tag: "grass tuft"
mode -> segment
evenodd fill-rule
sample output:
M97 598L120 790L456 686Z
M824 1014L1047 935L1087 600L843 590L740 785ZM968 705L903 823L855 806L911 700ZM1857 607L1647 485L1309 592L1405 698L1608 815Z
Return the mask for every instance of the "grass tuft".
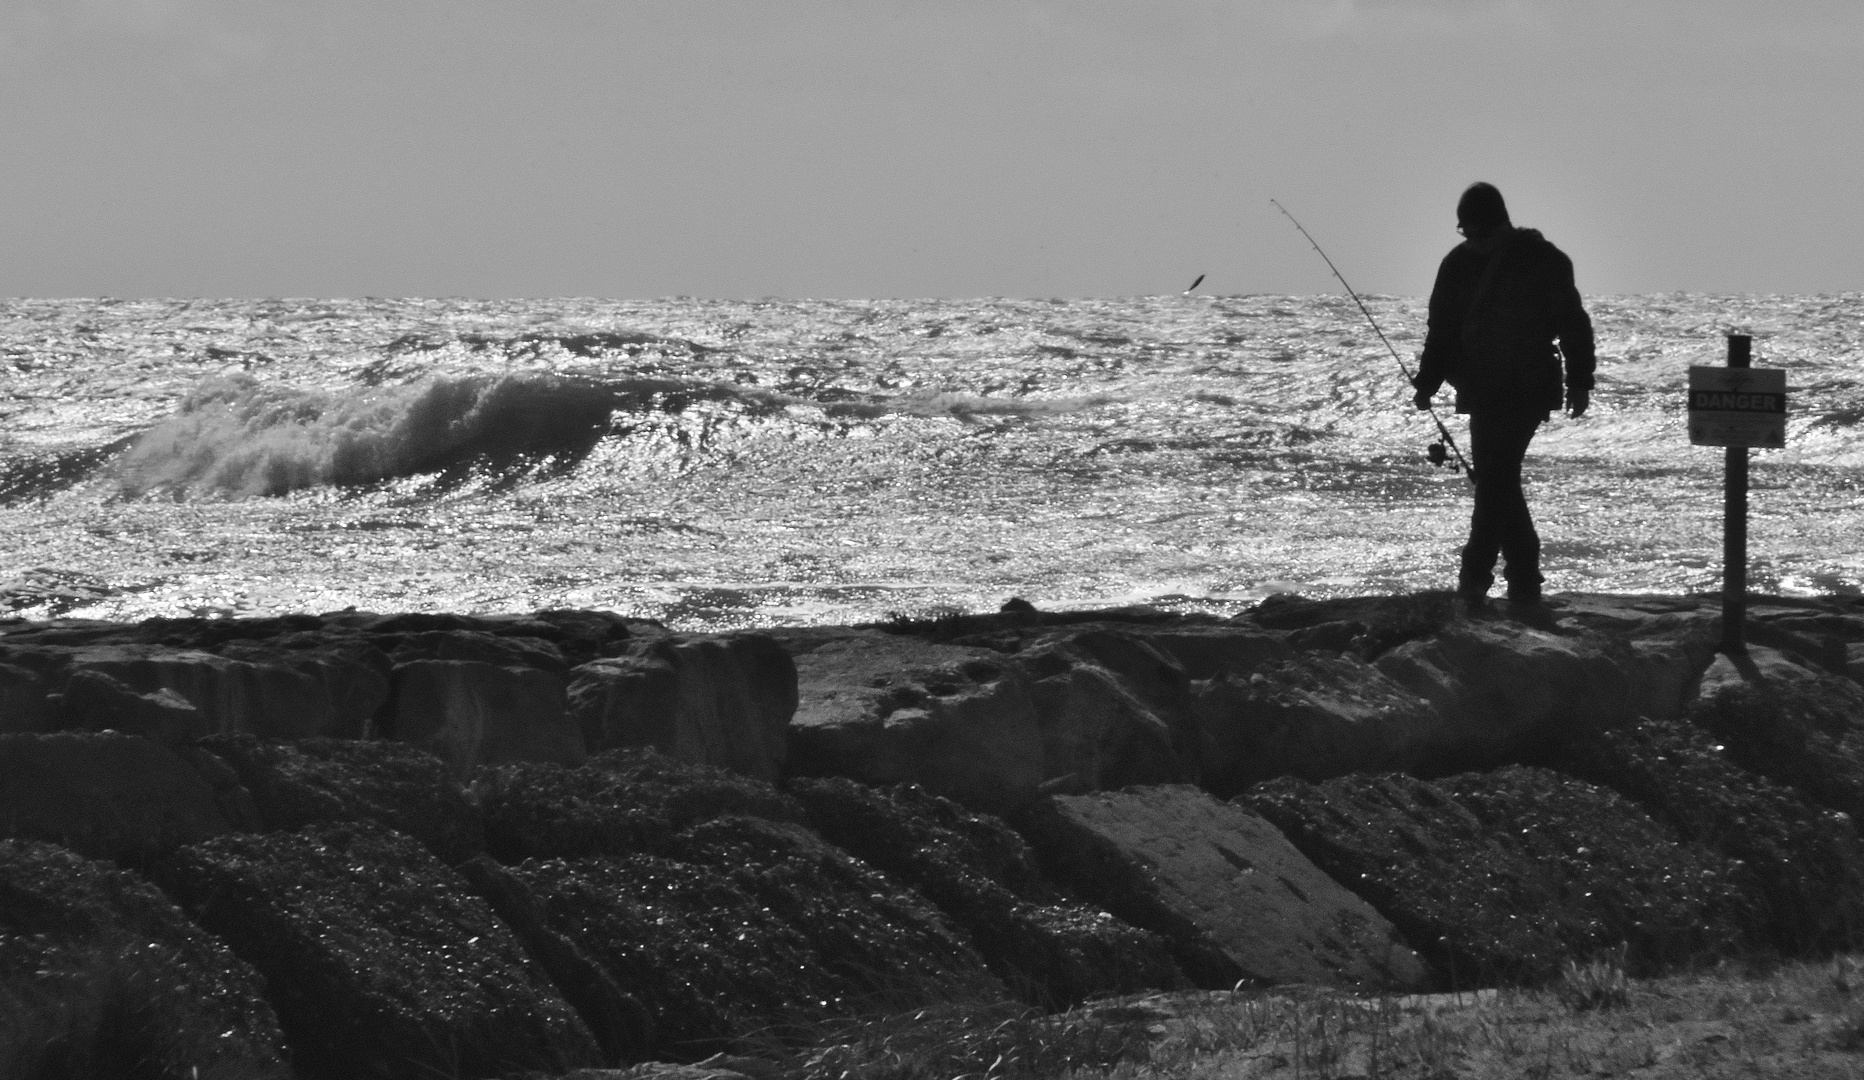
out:
M1554 991L1559 999L1575 1012L1621 1008L1629 1002L1629 989L1621 955L1618 960L1596 959L1581 963L1568 959L1563 963L1558 980L1554 984Z

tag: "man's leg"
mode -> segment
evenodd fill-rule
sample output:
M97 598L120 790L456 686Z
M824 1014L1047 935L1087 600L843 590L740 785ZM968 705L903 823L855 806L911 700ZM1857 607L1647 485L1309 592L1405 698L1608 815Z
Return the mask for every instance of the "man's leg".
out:
M1498 555L1505 555L1510 598L1537 599L1542 578L1538 570L1539 543L1521 485L1521 471L1525 452L1540 421L1539 417L1483 413L1470 415L1470 437L1476 488L1469 541L1463 549L1458 592L1471 600L1485 596L1493 581L1493 570Z

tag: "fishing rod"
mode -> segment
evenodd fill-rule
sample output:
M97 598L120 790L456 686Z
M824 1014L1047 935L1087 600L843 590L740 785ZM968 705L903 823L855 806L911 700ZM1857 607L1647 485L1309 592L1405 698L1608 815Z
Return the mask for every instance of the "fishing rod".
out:
M1327 264L1334 277L1341 283L1400 367L1408 382L1414 384L1413 374L1400 355L1383 333L1372 314L1335 265L1305 228L1276 200L1271 197L1270 202L1291 222ZM1432 406L1426 404L1427 409L1443 440L1428 447L1428 457L1434 465L1442 466L1448 459L1445 453L1445 446L1457 461L1456 468L1463 472L1473 485L1475 481L1474 474L1447 428Z

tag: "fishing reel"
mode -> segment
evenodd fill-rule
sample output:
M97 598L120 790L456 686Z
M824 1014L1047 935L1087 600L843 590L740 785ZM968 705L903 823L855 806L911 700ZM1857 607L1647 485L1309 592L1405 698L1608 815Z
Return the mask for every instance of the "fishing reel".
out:
M1440 468L1448 465L1453 472L1460 471L1460 465L1450 463L1450 457L1448 449L1442 441L1436 441L1427 446L1427 458L1435 466Z

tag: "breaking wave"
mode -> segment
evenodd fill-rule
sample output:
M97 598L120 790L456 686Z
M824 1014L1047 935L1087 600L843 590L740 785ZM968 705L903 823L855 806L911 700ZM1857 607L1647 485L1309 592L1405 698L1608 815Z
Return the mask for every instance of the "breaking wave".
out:
M323 484L356 485L451 468L476 459L501 464L550 456L574 458L585 454L606 431L617 398L613 389L596 382L549 375L439 377L403 387L340 393L268 384L243 374L213 378L196 387L174 414L143 433L117 463L117 477L126 494L211 491L234 495L276 495Z
M1078 411L1115 400L1103 395L1042 399L1014 398L955 392L927 392L826 402L747 386L672 379L603 380L548 374L434 376L408 385L339 391L315 390L264 382L244 373L213 377L193 389L175 413L137 436L113 466L116 479L126 495L216 493L231 496L279 495L319 485L358 486L403 477L475 467L497 473L545 462L561 467L575 466L611 429L614 410L680 414L697 400L724 401L750 412L770 413L792 406L820 407L830 416L862 419L890 415L951 418L968 424L985 417L1025 420Z

